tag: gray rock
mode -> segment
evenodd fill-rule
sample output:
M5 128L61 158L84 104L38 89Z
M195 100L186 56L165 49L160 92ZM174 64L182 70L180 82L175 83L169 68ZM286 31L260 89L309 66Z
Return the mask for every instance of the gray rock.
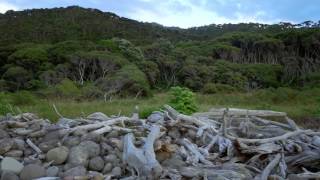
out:
M0 142L0 155L2 155L10 150L14 143L14 141L10 138L3 138L5 139L1 139Z
M110 152L113 152L114 151L113 147L104 142L103 141L100 145L101 147L101 154L106 154Z
M0 130L0 139L7 138L9 137L9 135L5 130L1 129Z
M79 146L84 149L88 152L89 158L91 158L99 155L100 153L100 146L96 143L92 141L84 141L80 143Z
M69 162L70 166L74 166L73 167L81 165L86 167L88 163L89 155L88 150L82 146L76 146L71 148L68 158L68 164Z
M73 127L80 124L80 122L72 119L64 118L60 118L58 122L57 121L57 125L61 126L62 127L67 127L65 128Z
M1 180L19 180L19 177L15 174L12 172L3 172L1 176Z
M59 170L60 169L56 166L53 166L49 167L46 171L47 178L48 177L54 177L58 176Z
M91 141L98 142L99 144L101 137L101 136L97 134L92 133L88 133L81 136L81 141Z
M96 113L91 114L88 116L87 117L88 119L101 120L107 120L110 118L108 116L103 113L99 112L94 112Z
M118 158L117 157L115 154L110 154L106 156L104 156L104 157L105 162L109 162L112 163L116 161L117 161Z
M9 157L5 157L1 162L0 167L1 171L5 171L10 172L17 174L19 174L24 167L22 163L18 162L16 159Z
M61 135L61 131L57 130L56 131L52 131L48 133L45 135L43 140L44 142L53 140L57 140L61 138L62 134Z
M25 141L21 139L16 138L12 140L14 141L14 143L12 147L12 149L22 150L23 151L24 150L26 145Z
M312 140L312 144L318 147L320 147L320 137L318 136L314 136Z
M64 142L63 144L66 146L71 147L79 145L81 141L80 142L80 137L76 136L71 136L73 137L68 137Z
M152 123L163 123L164 121L164 114L162 112L157 111L153 112L149 117L148 115L147 121L151 122Z
M119 167L114 167L111 172L112 175L117 177L121 176L122 172L121 168Z
M179 168L187 166L186 162L182 160L182 158L178 155L174 154L171 158L164 161L162 163L163 166L169 167L173 169L179 169Z
M103 174L100 173L95 171L89 171L88 176L93 177L90 179L95 180L104 180L105 179L103 175Z
M43 169L43 167L36 164L30 164L26 166L22 169L22 170L20 174L20 179L23 180L29 180L37 178L44 177L46 176L46 171L44 167Z
M67 147L63 146L59 147L58 147L50 150L46 155L46 158L48 162L53 161L54 166L55 165L58 165L63 163L65 162L67 158L69 153L69 149Z
M9 157L21 157L23 155L23 151L21 150L12 150L4 154L4 156Z
M113 168L113 167L112 163L107 163L104 167L102 173L105 174L109 173Z
M63 177L66 177L71 176L69 177L78 176L85 176L87 172L86 168L82 166L79 166L72 168L63 173Z
M89 162L89 166L90 170L97 171L101 171L104 167L104 160L99 156L92 158Z
M54 140L46 141L45 141L39 144L38 146L41 151L46 152L47 152L52 149L58 146L59 144L59 140L57 139L52 139Z

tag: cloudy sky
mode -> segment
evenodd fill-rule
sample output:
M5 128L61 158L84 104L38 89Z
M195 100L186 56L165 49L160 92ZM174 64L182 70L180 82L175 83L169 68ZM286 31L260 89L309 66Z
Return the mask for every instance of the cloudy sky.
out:
M105 11L113 12L121 16L145 22L154 22L168 26L191 27L211 24L249 22L271 23L286 22L300 23L306 20L311 20L316 21L320 20L320 0L0 0L0 13L3 13L10 9L17 10L36 8L65 7L72 5L78 5L84 7L96 8Z

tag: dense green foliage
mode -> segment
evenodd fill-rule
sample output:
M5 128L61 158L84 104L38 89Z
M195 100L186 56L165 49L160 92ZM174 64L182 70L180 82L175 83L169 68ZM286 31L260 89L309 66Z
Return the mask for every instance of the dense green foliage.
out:
M238 24L212 25L195 28L185 29L166 27L157 24L143 23L123 18L111 13L106 13L96 10L73 6L67 8L39 9L20 11L10 11L0 15L0 91L11 92L26 90L34 91L45 97L77 97L74 99L110 99L114 96L133 97L151 96L154 89L168 89L173 86L180 86L187 87L194 91L210 94L220 93L245 92L259 89L285 87L297 88L310 87L319 87L320 77L320 33L319 24L308 22L297 24L282 23L273 25L255 24Z
M170 90L171 97L170 102L169 102L171 106L181 113L187 114L191 114L197 111L198 108L197 107L195 100L195 96L193 92L186 88L183 88L178 86L176 87L172 87Z

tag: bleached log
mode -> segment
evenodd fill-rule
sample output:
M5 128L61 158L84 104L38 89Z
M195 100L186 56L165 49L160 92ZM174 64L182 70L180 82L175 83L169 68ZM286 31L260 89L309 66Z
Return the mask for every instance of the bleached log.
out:
M197 145L194 144L189 141L188 139L184 138L181 142L183 146L184 146L190 151L193 156L192 158L193 162L191 163L196 164L199 162L200 162L206 165L213 165L213 163L207 160L206 159L200 152L197 146Z
M263 124L264 125L273 125L281 127L287 129L292 129L291 126L286 124L274 121L264 119L259 117L253 116L252 115L252 120Z
M229 114L232 116L244 116L248 114L248 116L252 116L267 117L282 117L287 116L287 114L283 112L272 111L266 110L252 110L233 108L229 108ZM192 114L195 116L223 116L224 112L227 108L220 108L218 109L211 109L210 112L198 113Z
M152 126L149 134L146 139L144 146L141 148L136 148L134 144L134 135L131 133L127 134L124 138L124 142L123 161L133 168L138 172L138 176L141 177L148 177L152 179L153 178L159 177L162 171L162 167L156 159L155 153L154 150L154 144L155 140L159 137L160 133L160 127L158 126Z
M42 151L29 139L27 139L26 142L33 150L37 152L37 154L42 154Z
M277 154L273 160L269 163L263 171L261 175L261 180L268 180L268 177L273 169L279 164L281 158L281 154Z

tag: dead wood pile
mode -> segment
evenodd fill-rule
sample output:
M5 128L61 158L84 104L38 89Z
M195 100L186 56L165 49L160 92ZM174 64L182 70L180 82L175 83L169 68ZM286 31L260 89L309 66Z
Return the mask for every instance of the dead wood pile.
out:
M1 180L10 178L23 179L40 179L44 180L63 179L121 179L125 180L138 179L257 179L267 180L271 178L278 179L315 179L320 178L320 132L302 129L283 112L236 109L213 109L209 112L203 113L196 113L191 116L181 114L166 104L162 112L153 112L147 119L140 119L136 112L132 117L116 116L109 117L102 113L94 113L85 118L69 119L62 116L58 122L54 124L39 118L35 114L26 113L16 116L8 116L0 118L0 132ZM286 123L269 119L284 119Z

